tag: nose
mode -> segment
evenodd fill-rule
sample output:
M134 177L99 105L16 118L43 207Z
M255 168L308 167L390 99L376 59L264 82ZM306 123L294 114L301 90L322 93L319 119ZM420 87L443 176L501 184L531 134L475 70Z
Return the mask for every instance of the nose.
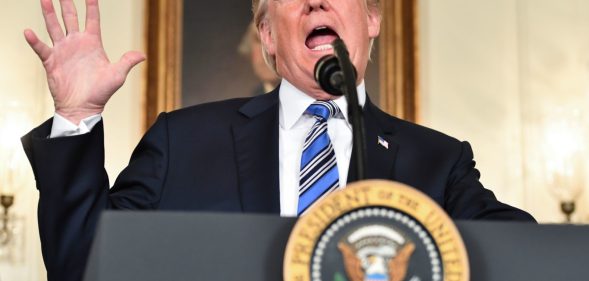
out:
M306 0L306 8L307 12L320 11L320 10L325 11L326 11L330 8L329 4L327 0Z

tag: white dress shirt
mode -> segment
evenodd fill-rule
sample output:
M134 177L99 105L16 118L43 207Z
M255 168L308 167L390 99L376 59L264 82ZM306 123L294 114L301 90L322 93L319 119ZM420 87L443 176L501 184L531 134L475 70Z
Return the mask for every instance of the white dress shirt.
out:
M280 105L279 110L279 153L280 207L282 216L297 216L299 180L300 163L304 141L315 122L315 118L309 115L303 114L306 110L315 100L295 87L283 78L279 92ZM347 100L343 96L334 100L342 113L339 117L329 118L328 123L328 133L336 156L341 189L346 185L349 165L352 151L352 129L348 119ZM365 85L363 81L357 88L360 105L364 105L366 98Z
M279 91L279 168L281 216L297 216L300 162L304 140L315 122L312 116L303 114L308 106L312 104L315 100L298 89L283 78ZM352 151L352 129L348 119L347 101L343 96L334 100L340 109L342 114L328 120L328 131L336 156L341 189L346 185L349 165ZM101 115L93 115L82 120L77 126L55 112L50 138L73 136L88 133L102 119ZM363 106L366 100L364 80L357 88L359 102Z
M102 118L100 114L93 115L83 119L78 126L63 117L57 113L54 114L50 138L73 136L89 133L93 128Z

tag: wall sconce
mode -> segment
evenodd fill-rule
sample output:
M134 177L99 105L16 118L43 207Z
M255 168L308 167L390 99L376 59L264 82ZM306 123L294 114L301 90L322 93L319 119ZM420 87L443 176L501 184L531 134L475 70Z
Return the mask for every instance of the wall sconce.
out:
M545 119L542 130L543 134L541 147L544 161L544 173L546 182L551 193L560 203L560 208L565 217L565 222L570 223L572 214L576 211L576 201L584 189L586 168L585 152L586 137L584 120L579 110L558 110L556 114Z
M0 197L0 204L3 209L1 220L0 235L0 245L7 245L11 241L12 232L9 228L9 211L10 207L14 204L14 195L4 195L3 193Z
M30 180L28 164L20 143L20 137L29 127L29 117L23 107L16 103L7 103L0 108L0 262L6 262L13 263L22 261L24 254L24 231L25 219L17 215L13 211L18 202L18 191Z

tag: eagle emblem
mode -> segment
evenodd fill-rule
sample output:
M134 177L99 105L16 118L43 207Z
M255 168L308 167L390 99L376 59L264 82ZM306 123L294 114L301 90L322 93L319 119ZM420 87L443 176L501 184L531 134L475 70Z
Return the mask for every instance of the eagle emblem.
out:
M410 259L415 249L415 245L404 236L394 229L388 226L382 225L368 225L355 230L348 235L342 238L338 245L338 247L343 257L346 274L352 281L401 281L405 280Z

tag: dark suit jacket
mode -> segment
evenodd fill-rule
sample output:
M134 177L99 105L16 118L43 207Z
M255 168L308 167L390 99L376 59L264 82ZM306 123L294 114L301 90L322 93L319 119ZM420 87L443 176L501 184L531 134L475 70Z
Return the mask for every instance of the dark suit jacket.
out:
M237 212L253 212L279 214L278 129L278 91L253 98L237 99L196 106L161 115L136 148L128 166L120 175L111 190L104 168L103 128L100 122L89 134L65 138L47 139L51 129L51 119L22 138L23 144L32 166L40 193L39 222L43 253L50 280L78 280L82 274L99 214L103 209L187 210ZM492 192L484 188L479 181L479 173L474 167L473 155L469 145L435 131L387 115L368 101L364 109L368 165L366 173L368 178L396 180L417 188L430 196L455 219L469 219L534 220L527 213L498 202ZM389 149L377 144L378 135L389 142ZM350 167L349 181L355 181L354 168Z

